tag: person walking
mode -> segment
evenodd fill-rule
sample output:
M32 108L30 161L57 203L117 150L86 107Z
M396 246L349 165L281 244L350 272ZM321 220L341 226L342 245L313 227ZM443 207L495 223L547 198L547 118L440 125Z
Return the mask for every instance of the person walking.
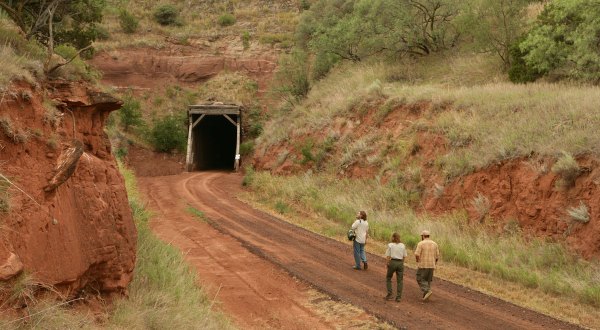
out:
M395 301L398 302L401 300L403 288L404 259L407 255L406 246L401 242L399 233L393 233L391 240L392 242L388 244L385 255L387 260L387 273L386 278L387 294L385 298L387 300L393 300L392 289L392 278L395 272L396 276L396 292Z
M431 288L431 283L433 279L433 273L440 256L439 248L436 242L433 241L429 238L431 233L427 230L423 230L421 233L421 241L418 243L414 253L418 267L416 277L417 282L423 294L422 300L424 301L428 300L432 293Z
M368 266L365 249L366 242L368 235L368 229L369 225L367 221L367 215L365 211L359 211L357 214L357 218L353 224L351 228L355 231L356 237L353 242L353 247L355 263L354 270L361 270L361 259L364 265L364 270L368 270Z

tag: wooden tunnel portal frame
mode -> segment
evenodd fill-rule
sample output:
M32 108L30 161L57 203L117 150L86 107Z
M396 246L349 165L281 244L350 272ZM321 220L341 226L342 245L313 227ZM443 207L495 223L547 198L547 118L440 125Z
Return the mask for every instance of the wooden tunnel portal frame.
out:
M193 129L207 116L223 116L232 124L236 127L236 145L234 159L234 170L238 172L240 160L240 146L241 124L241 106L233 104L210 103L212 104L206 104L192 105L188 106L188 111L189 125L186 162L187 171L192 171L194 165L193 150ZM236 120L234 121L229 115L236 115ZM193 121L194 115L198 116L196 120Z

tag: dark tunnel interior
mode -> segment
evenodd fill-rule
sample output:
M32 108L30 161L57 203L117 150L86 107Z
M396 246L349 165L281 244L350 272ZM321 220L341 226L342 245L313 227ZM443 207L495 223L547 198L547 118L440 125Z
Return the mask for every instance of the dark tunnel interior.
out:
M234 166L237 135L237 128L228 120L222 115L206 115L193 129L193 165L194 170L233 170ZM228 115L235 122L237 119L237 115ZM200 117L195 115L193 121Z

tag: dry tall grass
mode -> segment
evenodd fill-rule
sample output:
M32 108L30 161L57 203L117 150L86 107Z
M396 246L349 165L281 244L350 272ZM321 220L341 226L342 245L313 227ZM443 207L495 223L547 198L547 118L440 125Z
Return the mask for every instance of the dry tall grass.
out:
M436 219L426 215L419 216L406 206L406 195L393 185L380 185L373 181L340 179L328 176L307 174L289 177L278 177L265 173L253 172L246 181L253 189L254 199L280 213L288 214L297 209L301 214L316 213L320 224L311 228L332 237L344 237L346 229L354 219L356 209L365 209L369 215L371 237L382 242L387 241L393 232L399 232L409 248L414 248L419 239L418 235L422 229L429 229L440 246L442 254L442 268L447 267L463 274L473 272L474 276L493 278L496 283L510 282L511 291L501 284L495 289L486 284L486 289L495 294L510 296L510 300L557 317L592 326L599 326L588 315L600 316L600 265L597 261L587 262L568 252L562 245L534 239L525 240L519 231L509 228L502 234L492 234L467 222L467 215L459 212ZM556 303L551 306L535 298L540 294L548 297ZM478 287L476 283L464 283ZM584 310L586 315L578 315Z

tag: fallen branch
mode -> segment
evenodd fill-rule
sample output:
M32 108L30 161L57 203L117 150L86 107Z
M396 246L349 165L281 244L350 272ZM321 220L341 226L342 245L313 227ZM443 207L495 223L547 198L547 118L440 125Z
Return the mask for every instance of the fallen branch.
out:
M45 73L49 75L59 68L70 63L76 58L84 51L89 49L93 46L92 45L88 45L88 46L81 49L70 59L67 62L63 63L59 63L57 64Z

